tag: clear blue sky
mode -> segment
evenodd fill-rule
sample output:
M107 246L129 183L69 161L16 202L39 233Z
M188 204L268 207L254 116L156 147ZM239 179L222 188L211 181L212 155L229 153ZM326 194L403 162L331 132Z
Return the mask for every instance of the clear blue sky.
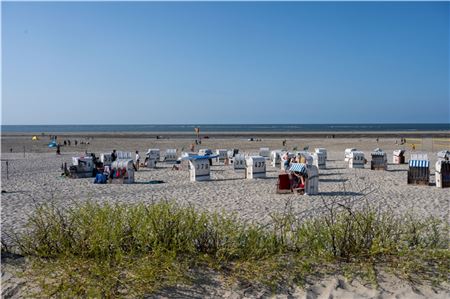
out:
M431 3L350 3L285 3L172 3L104 3L3 3L2 8L2 124L115 124L190 123L352 123L449 122L450 111L449 88L449 53L450 3Z

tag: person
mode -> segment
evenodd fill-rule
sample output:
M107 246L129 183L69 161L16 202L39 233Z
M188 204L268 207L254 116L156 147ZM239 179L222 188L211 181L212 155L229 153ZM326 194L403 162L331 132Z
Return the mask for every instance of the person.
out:
M140 156L138 151L136 151L136 170L139 170L140 162Z
M117 157L117 156L115 148L111 154L111 158L112 162L116 161Z
M71 141L69 140L67 142L69 147L71 145Z
M293 186L295 188L299 188L304 189L305 185L305 175L306 174L294 171L292 173L292 181L291 186Z
M75 140L75 146L77 146L78 142L79 141Z
M195 143L191 144L191 145L190 149L192 153L195 149L195 144L193 144Z
M66 140L63 141L65 147L66 145L67 147L67 143Z
M286 140L285 138L282 142L282 146L285 147L286 145Z
M56 154L58 155L62 154L60 152L60 145L58 142L57 147Z
M289 168L289 154L287 151L282 157L284 168L286 172Z

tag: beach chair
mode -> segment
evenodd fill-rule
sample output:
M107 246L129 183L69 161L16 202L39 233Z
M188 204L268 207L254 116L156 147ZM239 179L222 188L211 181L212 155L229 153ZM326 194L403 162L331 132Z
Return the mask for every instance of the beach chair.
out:
M274 167L279 166L281 162L281 160L282 150L273 150L270 155L271 165Z
M269 148L260 148L259 152L259 156L261 156L265 158L270 158L270 152Z
M344 161L347 162L349 161L351 157L351 153L354 151L358 151L357 150L356 148L347 148L344 153L345 157Z
M315 148L315 153L322 153L325 157L325 162L327 159L327 150L324 148Z
M208 158L205 156L198 156L197 158L190 160L189 161L190 181L192 182L201 181L205 181L210 180L210 167Z
M277 188L276 192L279 194L290 193L292 192L291 188L291 184L289 174L279 174L277 184Z
M177 149L166 149L164 157L164 162L175 162L177 159Z
M228 157L228 150L226 149L217 149L215 154L219 156L215 159L216 161L216 163L224 163L226 158Z
M266 177L266 162L264 157L260 156L251 156L246 158L246 179L262 178Z
M450 160L447 160L441 159L436 162L435 169L435 175L436 187L441 188L446 188L450 187Z
M401 149L397 150L394 150L393 153L393 164L404 164L405 162L405 155L404 157L405 150Z
M322 152L317 152L317 151L312 155L313 159L313 165L317 167L319 169L326 169L326 154Z
M364 168L364 166L366 162L366 160L363 152L359 151L350 151L348 162L349 164L349 168Z
M160 161L160 149L148 149L147 153L146 151L146 156L147 156L149 160L155 160L156 162Z
M111 172L112 178L111 183L116 184L129 184L134 183L135 179L135 168L134 163L132 159L118 159L112 163L111 166Z
M69 167L69 177L72 178L85 178L94 177L94 163L93 158L92 156L88 156L86 157L72 157L72 166Z
M446 150L442 150L444 151L441 151L437 153L437 157L440 159L446 160L450 160L450 151Z
M245 157L243 154L236 154L233 160L233 167L235 171L238 170L245 170L246 166Z
M371 152L371 170L387 170L387 156L385 152L378 148Z
M409 161L409 167L408 171L407 184L422 185L429 185L429 178L430 174L429 167L429 162L430 161L426 160L413 159Z
M307 177L305 181L305 188L304 192L309 195L317 195L319 192L319 174L318 169L316 166L312 165L311 166L307 166Z

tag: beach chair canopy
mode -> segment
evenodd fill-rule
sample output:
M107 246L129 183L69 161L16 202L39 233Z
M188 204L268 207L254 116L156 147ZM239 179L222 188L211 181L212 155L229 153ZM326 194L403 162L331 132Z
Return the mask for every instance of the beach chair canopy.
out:
M449 159L450 157L450 151L446 150L443 150L437 153L438 158L442 158L445 159L445 158Z
M415 167L424 168L428 168L429 166L429 161L427 160L410 160L409 163L409 167Z
M405 152L405 150L400 149L398 150L394 150L393 153L395 156L402 156Z
M373 156L384 156L385 154L385 152L379 149L378 150L374 150L371 154Z
M194 160L207 159L211 159L219 157L219 155L190 155L188 156L184 156L180 159L183 160Z

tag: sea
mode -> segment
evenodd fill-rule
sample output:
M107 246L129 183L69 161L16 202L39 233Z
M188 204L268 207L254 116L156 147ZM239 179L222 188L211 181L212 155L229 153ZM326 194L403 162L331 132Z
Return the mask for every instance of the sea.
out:
M116 125L112 124L104 125L1 125L2 132L47 133L82 132L194 132L195 128L200 128L200 133L209 132L399 132L444 131L450 132L450 123L435 123L431 124L422 123L418 124L137 124L126 124Z

